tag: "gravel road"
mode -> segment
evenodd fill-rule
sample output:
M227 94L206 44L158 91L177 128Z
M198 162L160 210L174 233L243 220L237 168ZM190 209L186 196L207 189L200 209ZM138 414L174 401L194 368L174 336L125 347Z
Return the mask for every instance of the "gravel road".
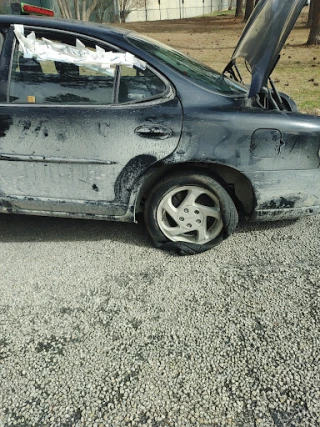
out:
M320 345L319 322L320 296L320 216L287 223L241 226L236 233L216 249L194 257L179 257L154 249L149 242L142 225L1 215L0 220L0 322L0 425L25 427L122 426L175 426L298 427L320 426Z

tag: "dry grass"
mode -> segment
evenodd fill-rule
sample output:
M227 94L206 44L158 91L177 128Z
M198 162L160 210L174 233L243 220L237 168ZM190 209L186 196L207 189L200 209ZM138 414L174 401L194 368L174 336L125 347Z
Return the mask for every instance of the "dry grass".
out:
M181 20L125 24L125 26L154 38L188 54L219 71L223 70L230 58L244 25L243 20L237 20L232 16L211 16L207 17ZM302 111L313 113L320 108L320 46L312 47L305 46L309 30L305 27L307 15L305 11L297 23L281 53L281 59L273 75L273 79L277 82L277 88L287 93L295 100Z

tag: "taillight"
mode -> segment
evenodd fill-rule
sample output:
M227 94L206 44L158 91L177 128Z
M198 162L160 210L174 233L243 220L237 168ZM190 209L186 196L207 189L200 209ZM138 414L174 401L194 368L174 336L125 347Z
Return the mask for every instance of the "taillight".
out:
M54 12L53 10L35 6L29 4L21 3L21 11L24 13L28 14L32 14L43 15L52 17L54 16Z

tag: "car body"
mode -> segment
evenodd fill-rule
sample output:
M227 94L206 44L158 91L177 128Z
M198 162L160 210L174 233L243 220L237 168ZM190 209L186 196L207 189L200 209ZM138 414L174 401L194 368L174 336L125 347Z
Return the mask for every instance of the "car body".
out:
M185 254L201 252L215 245L233 232L240 217L250 220L274 220L318 213L320 209L320 174L319 170L320 118L299 113L295 104L288 95L278 93L269 77L278 59L279 53L291 29L305 4L305 0L260 0L245 28L231 61L221 74L170 48L128 30L80 22L20 16L0 16L1 44L0 73L0 213L10 213L113 220L135 222L139 212L144 211L147 228L155 246ZM252 81L245 85L236 62L241 56L252 73ZM266 28L273 37L264 36Z

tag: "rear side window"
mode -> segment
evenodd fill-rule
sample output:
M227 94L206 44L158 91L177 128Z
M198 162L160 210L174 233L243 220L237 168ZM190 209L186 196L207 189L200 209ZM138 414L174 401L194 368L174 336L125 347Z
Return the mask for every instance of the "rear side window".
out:
M125 65L120 66L119 74L120 78L119 93L118 99L119 103L130 102L139 102L153 98L161 97L167 89L166 85L154 72L147 68L144 70L136 67L130 68Z
M200 86L220 94L233 96L247 93L247 88L238 83L227 78L218 72L190 57L164 44L144 36L130 35L127 38L129 42L153 56L191 81Z

